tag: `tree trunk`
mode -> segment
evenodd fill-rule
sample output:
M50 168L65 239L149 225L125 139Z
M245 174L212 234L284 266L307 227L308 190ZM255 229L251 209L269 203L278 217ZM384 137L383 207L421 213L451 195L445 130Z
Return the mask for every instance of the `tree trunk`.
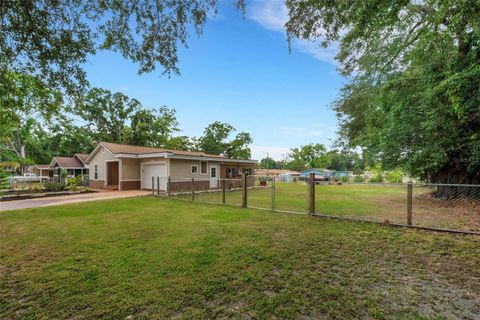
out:
M452 199L471 199L480 200L480 176L480 172L473 173L467 173L466 168L461 168L457 166L454 167L450 166L446 166L437 172L430 175L429 182L441 184L447 184L437 186L437 189L434 193L434 197L447 200ZM460 186L462 185L476 185L474 186Z

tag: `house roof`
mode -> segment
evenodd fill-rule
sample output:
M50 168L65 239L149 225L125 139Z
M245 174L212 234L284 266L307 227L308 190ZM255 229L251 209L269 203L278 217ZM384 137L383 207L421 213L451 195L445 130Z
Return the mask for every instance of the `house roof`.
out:
M84 165L78 158L74 157L53 157L51 164L50 162L50 167L54 167L56 162L61 168L82 168L86 167Z
M169 149L150 147L138 146L114 143L106 142L100 142L88 157L86 161L87 164L102 147L108 151L117 158L149 158L160 157L180 159L207 160L225 162L244 163L255 164L257 160L250 160L234 159L228 158L222 155L215 155L202 152L188 151Z
M182 155L200 157L219 158L221 159L226 157L222 155L217 155L207 154L203 152L197 152L167 149L151 147L147 147L130 145L121 144L106 142L100 142L104 146L114 154L140 154L163 153L170 153L176 155Z
M89 154L79 153L77 153L73 156L76 157L81 161L81 162L86 163L86 161L89 156Z
M47 164L37 164L33 167L35 167L39 169L44 169L42 170L50 169L50 166Z

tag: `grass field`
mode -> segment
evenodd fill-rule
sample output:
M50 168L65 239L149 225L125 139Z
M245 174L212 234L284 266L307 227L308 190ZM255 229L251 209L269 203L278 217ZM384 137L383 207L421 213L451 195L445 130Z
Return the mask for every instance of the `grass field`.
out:
M316 212L321 214L352 217L384 222L407 224L407 194L406 185L382 184L345 184L343 185L324 185L316 186ZM480 203L471 203L463 201L445 201L426 199L424 196L432 192L432 188L422 187L415 187L413 194L414 198L413 205L413 219L414 225L430 227L475 231L480 231ZM302 182L296 183L276 183L275 195L275 209L307 213L308 209L308 185ZM248 205L253 207L272 208L272 191L270 187L265 188L253 188L248 190ZM221 202L221 192L209 192L196 194L196 200L202 202ZM240 205L242 196L242 190L226 192L226 203ZM184 194L176 197L191 201L191 195Z
M363 223L338 221L224 206L197 204L155 197L144 197L22 210L0 213L0 319L80 319L105 318L162 319L166 318L317 319L475 319L480 317L480 242L478 238L408 230Z

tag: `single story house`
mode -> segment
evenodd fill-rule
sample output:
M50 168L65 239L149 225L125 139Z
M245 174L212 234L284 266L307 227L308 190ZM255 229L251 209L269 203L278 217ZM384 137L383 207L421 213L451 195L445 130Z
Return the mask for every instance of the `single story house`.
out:
M53 178L53 169L47 164L37 164L33 166L32 165L31 172L33 173L37 175L37 176Z
M53 171L53 175L54 179L59 179L61 170L65 170L68 176L72 177L82 175L88 175L89 168L86 162L87 157L88 158L88 154L77 153L72 157L54 157L49 165L49 166Z
M154 181L154 188L166 192L168 177L170 177L170 191L175 192L191 191L192 177L195 181L195 187L198 191L220 188L220 179L229 179L240 182L243 174L252 174L256 164L256 160L249 160L231 159L221 155L212 155L201 152L195 152L128 145L105 142L100 142L86 160L90 167L89 178L89 187L94 188L105 188L121 190L152 189L152 176Z

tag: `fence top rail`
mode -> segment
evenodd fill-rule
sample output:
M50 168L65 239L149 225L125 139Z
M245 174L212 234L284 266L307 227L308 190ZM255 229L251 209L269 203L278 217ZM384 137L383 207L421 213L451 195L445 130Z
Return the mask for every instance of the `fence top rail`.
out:
M434 183L417 183L416 186L439 186L456 187L480 187L480 185L478 184L452 184Z
M195 182L196 181L211 181L211 179L215 179L219 181L221 180L228 181L243 181L243 179L229 178L220 178L200 177L195 177L197 176L191 177L175 177L177 176L164 177L154 176L155 180L157 178L161 179L166 180L170 178L171 182L187 181L191 182L193 178Z

